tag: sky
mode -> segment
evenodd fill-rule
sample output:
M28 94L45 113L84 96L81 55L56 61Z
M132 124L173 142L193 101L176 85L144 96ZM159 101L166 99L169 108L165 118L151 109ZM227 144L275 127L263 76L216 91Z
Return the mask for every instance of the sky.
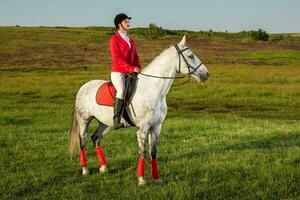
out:
M132 17L131 23L132 27L147 27L151 22L166 29L182 29L198 31L211 29L215 31L219 31L238 32L244 30L256 30L260 27L270 33L300 33L300 0L145 0L73 0L0 0L0 26L13 26L17 25L26 26L113 26L113 20L115 15L122 12Z

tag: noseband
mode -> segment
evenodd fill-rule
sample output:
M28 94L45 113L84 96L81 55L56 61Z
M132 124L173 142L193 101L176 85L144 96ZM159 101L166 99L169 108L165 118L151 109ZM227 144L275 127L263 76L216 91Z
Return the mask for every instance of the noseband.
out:
M181 67L181 57L182 57L188 68L189 73L187 74L189 77L199 68L200 68L203 63L200 60L200 64L196 67L191 66L188 62L184 55L183 56L183 52L189 49L188 47L187 47L183 49L181 51L179 47L176 43L174 46L177 51L179 58L179 66L178 71L176 70L177 73L180 73ZM155 78L168 79L180 79L185 77L175 77L177 76L171 77L157 76L153 75L145 74L141 72L139 74L149 77Z

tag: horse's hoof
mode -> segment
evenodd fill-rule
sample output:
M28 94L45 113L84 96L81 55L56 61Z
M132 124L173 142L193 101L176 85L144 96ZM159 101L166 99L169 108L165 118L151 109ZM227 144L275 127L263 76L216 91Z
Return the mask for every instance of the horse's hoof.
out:
M162 184L163 182L164 181L160 178L156 179L153 181L158 184Z
M84 176L89 175L89 172L87 168L85 167L83 167L82 170L82 175Z
M138 186L141 186L146 184L146 182L144 178L145 177L138 177Z
M107 168L106 165L102 165L99 169L99 171L102 175L103 174L107 172Z

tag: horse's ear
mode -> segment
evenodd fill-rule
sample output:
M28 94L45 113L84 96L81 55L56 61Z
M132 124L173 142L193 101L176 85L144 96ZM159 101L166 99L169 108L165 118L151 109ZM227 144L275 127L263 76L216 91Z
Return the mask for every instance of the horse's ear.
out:
M179 45L184 46L186 46L186 35L184 35L182 39L179 44Z

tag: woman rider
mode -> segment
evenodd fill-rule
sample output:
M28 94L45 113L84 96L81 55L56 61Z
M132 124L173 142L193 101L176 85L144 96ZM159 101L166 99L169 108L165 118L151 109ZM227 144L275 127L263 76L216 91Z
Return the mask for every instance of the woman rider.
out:
M133 40L128 36L127 32L130 28L130 19L132 18L123 13L117 14L114 19L114 22L116 30L116 34L110 38L110 48L112 59L112 65L111 80L116 90L116 96L114 106L114 118L113 116L114 127L117 129L123 127L124 125L120 123L121 116L124 104L125 77L126 74L135 72L138 73L141 67L136 47Z

